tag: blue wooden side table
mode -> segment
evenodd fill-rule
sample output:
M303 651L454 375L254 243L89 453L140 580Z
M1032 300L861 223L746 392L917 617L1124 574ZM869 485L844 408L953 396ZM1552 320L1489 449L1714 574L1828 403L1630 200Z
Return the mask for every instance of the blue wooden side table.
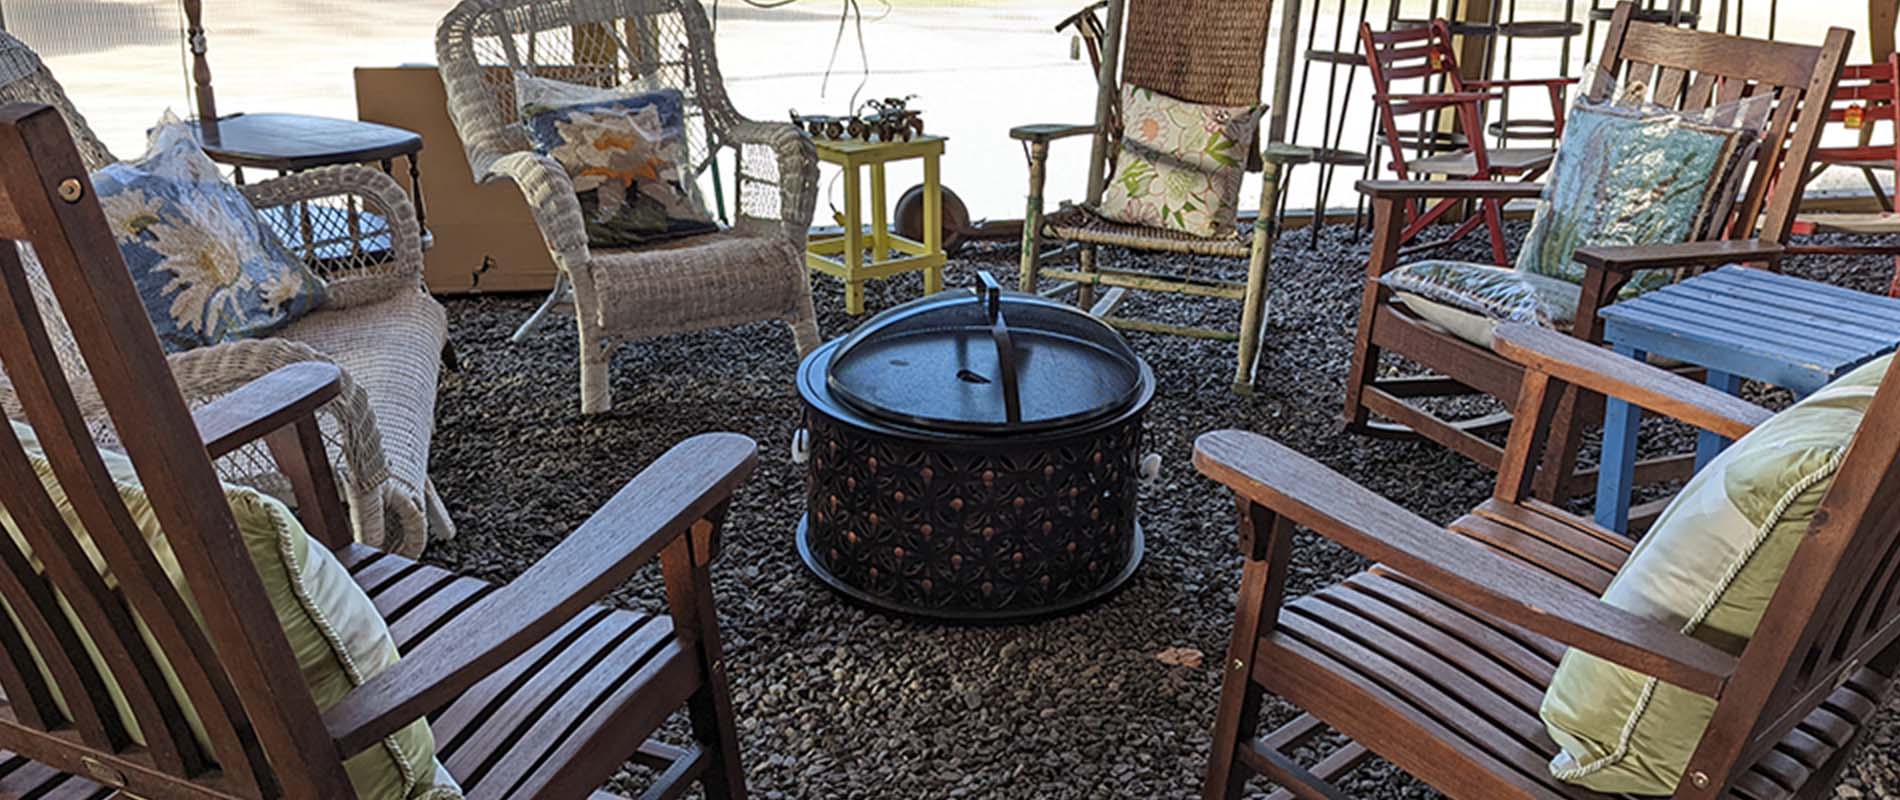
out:
M1600 310L1607 342L1618 352L1639 360L1651 356L1707 367L1707 384L1732 394L1738 393L1742 379L1761 381L1806 396L1848 370L1900 347L1900 300L1739 266L1726 266ZM1627 528L1641 409L1613 399L1606 404L1601 465L1598 478L1595 517L1598 524L1621 533ZM1703 431L1698 438L1695 466L1699 471L1728 444L1722 438Z

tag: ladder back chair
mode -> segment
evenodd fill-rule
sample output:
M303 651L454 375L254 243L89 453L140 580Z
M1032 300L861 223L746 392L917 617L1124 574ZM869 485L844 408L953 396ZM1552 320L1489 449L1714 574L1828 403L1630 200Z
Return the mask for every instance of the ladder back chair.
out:
M355 798L343 761L429 714L440 759L471 797L603 798L595 789L631 759L657 765L667 797L698 779L712 798L744 795L708 573L729 496L756 462L756 446L742 436L712 433L683 442L634 479L598 513L516 581L498 588L353 541L314 412L341 392L336 366L313 361L280 368L193 412L188 409L148 320L137 313L137 294L62 116L45 105L11 104L0 113L0 358L52 477L43 481L13 425L0 425L0 502L18 535L0 536L0 596L12 616L0 624L0 797ZM332 552L386 620L402 657L324 709L300 679L300 660L279 620L211 462L218 456L261 439L293 480L310 546ZM165 546L149 541L77 405L82 390L103 398ZM646 614L589 605L656 557L663 565L670 613ZM48 333L49 314L68 322L89 370L83 388L66 375ZM681 707L690 715L693 741L683 748L649 742L648 735ZM29 243L42 263L54 297L50 306L35 298L20 253ZM70 526L58 505L63 499L78 522Z
M1834 233L1862 236L1893 237L1900 234L1900 213L1896 213L1892 196L1882 187L1876 172L1888 172L1900 176L1900 79L1900 54L1891 55L1884 63L1845 66L1829 110L1828 121L1857 134L1856 145L1818 147L1809 180L1832 166L1861 170L1882 210L1875 212L1813 212L1800 214L1792 231L1797 234ZM1893 255L1896 269L1888 288L1889 296L1900 297L1900 243L1852 245L1836 244L1806 244L1790 246L1787 252L1859 255ZM1879 122L1887 123L1889 141L1876 143L1874 127Z
M1598 64L1612 80L1597 81L1592 100L1607 100L1618 86L1643 89L1642 100L1671 109L1693 110L1767 93L1775 98L1759 150L1725 223L1709 226L1725 238L1672 244L1578 248L1572 259L1586 270L1570 335L1595 344L1603 340L1598 310L1614 301L1636 270L1663 268L1697 270L1734 262L1777 263L1794 221L1794 209L1827 112L1826 99L1838 76L1852 33L1835 27L1820 47L1758 40L1631 20L1632 4L1623 2L1610 24ZM1489 438L1510 424L1508 411L1455 421L1416 403L1421 399L1487 395L1507 404L1517 394L1523 367L1414 314L1379 279L1401 265L1403 233L1418 202L1431 198L1481 200L1538 199L1543 185L1526 181L1361 181L1357 188L1371 200L1374 223L1367 273L1344 406L1347 429L1377 437L1430 439L1496 471L1505 452ZM1593 486L1594 476L1572 473L1580 437L1577 425L1601 420L1600 396L1568 397L1556 419L1547 468L1539 471L1539 494L1547 499L1578 494ZM1637 481L1645 483L1683 475L1690 462L1671 459L1637 465ZM1381 360L1389 352L1428 371L1424 375L1381 377Z
M1379 126L1391 158L1389 166L1398 180L1424 179L1429 176L1488 181L1503 178L1534 178L1549 168L1555 149L1548 147L1487 148L1483 132L1486 106L1504 100L1504 91L1521 86L1543 86L1547 91L1552 112L1553 139L1562 135L1566 87L1576 79L1473 80L1465 78L1458 65L1456 42L1446 19L1434 19L1423 25L1375 32L1369 23L1361 22L1360 37L1370 75ZM1503 265L1507 258L1502 222L1504 199L1486 198L1478 201L1480 212L1463 221L1450 235L1433 246L1455 242L1482 225L1488 230L1494 262ZM1409 142L1399 118L1421 116L1420 129L1433 129L1447 112L1453 113L1464 147L1406 157L1408 142L1417 153L1426 140L1421 137ZM1447 197L1421 212L1414 202L1400 236L1402 244L1412 241L1424 228L1438 221L1465 201ZM1420 91L1402 93L1395 85L1417 80ZM1443 90L1432 91L1432 83L1439 82Z
M1119 328L1239 342L1234 383L1236 391L1249 393L1266 324L1273 226L1257 223L1244 239L1238 229L1213 238L1107 220L1088 209L1099 205L1121 141L1119 98L1124 83L1195 103L1241 106L1260 105L1272 3L1261 0L1108 0L1102 37L1093 34L1093 6L1083 10L1089 20L1063 23L1077 25L1099 66L1094 124L1030 124L1011 128L1010 135L1024 144L1029 164L1029 189L1021 254L1021 291L1035 292L1044 278L1074 283L1077 303ZM1202 325L1181 325L1113 315L1115 306L1127 290L1147 290L1240 301L1239 331ZM1085 202L1045 214L1044 189L1049 148L1053 141L1083 135L1092 137ZM1238 280L1192 268L1169 273L1102 266L1097 249L1105 245L1145 251L1243 259L1248 263L1245 278ZM1249 145L1248 170L1262 173L1261 207L1264 220L1277 208L1281 167L1305 160L1302 150L1275 147L1263 154L1257 144ZM1078 261L1074 269L1042 266L1045 238L1070 244ZM1098 303L1097 287L1108 289Z
M719 72L711 29L701 4L693 0L463 0L444 17L437 30L437 53L448 96L449 111L478 181L511 180L519 186L560 270L553 292L514 335L520 342L555 309L572 310L578 325L582 413L597 414L611 410L609 365L616 341L770 320L789 323L800 354L818 345L819 337L805 263L805 248L817 195L817 155L812 143L793 124L751 121L733 109ZM682 92L689 162L682 171L712 183L715 211L725 216L725 188L717 167L720 150L732 148L736 181L731 188L736 214L729 229L638 248L592 248L572 181L557 161L534 150L520 121L514 90L515 73L605 88L629 85L645 90L670 89Z
M1531 474L1567 385L1610 394L1700 428L1739 437L1771 417L1770 412L1712 388L1541 327L1514 323L1498 329L1498 350L1526 369L1505 461L1493 497L1445 529L1436 526L1288 448L1253 433L1226 430L1201 436L1193 458L1200 471L1236 492L1244 567L1204 797L1239 798L1250 775L1261 775L1282 786L1279 796L1340 797L1338 779L1375 754L1453 798L1607 800L1612 797L1557 780L1545 767L1559 750L1537 715L1543 695L1565 651L1573 648L1716 701L1674 798L1832 798L1835 782L1862 730L1894 688L1900 656L1900 368L1887 372L1752 637L1734 653L1683 632L1679 624L1637 615L1598 599L1632 550L1632 541L1530 496ZM1370 569L1312 594L1288 599L1285 584L1297 524L1376 562ZM1268 691L1297 706L1301 713L1283 728L1258 736L1260 704ZM1308 764L1295 759L1296 748L1320 745L1328 728L1351 740Z

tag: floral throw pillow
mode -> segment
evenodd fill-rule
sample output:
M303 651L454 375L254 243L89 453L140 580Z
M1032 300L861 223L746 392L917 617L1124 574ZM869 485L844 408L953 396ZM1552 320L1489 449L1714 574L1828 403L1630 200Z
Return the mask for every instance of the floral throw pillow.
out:
M571 176L582 210L591 247L627 247L718 230L698 195L689 161L684 130L682 93L671 89L645 92L598 88L517 74L516 87L521 116L535 150L553 158Z
M1124 223L1175 230L1201 237L1212 237L1236 231L1239 190L1263 106L1226 106L1192 103L1126 83L1121 94L1123 133L1115 171L1104 192L1099 211L1106 218Z
M140 159L106 166L91 176L97 196L162 345L172 353L234 340L266 336L321 306L326 292L322 280L286 248L236 186L226 181L186 126L168 113L150 135L148 149Z

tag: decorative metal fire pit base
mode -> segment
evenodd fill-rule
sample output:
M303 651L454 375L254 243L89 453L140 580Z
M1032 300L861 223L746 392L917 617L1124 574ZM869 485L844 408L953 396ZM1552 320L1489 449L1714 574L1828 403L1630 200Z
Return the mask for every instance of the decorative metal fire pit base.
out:
M824 582L853 600L898 614L967 622L1013 621L1071 611L1107 597L1133 576L1144 546L1136 515L1137 488L1145 473L1158 469L1158 457L1141 457L1142 420L1154 394L1154 374L1109 326L1077 309L1032 295L1004 293L987 275L977 297L948 291L886 311L851 335L814 349L799 367L798 387L806 408L793 455L807 462L806 514L799 524L797 546L804 563Z
M850 600L880 611L934 621L979 624L1022 622L1079 611L1107 599L1120 590L1136 572L1144 551L1144 535L1137 522L1128 544L1128 558L1125 566L1098 586L1042 605L1027 599L999 609L973 610L954 602L957 595L973 598L983 597L980 580L965 583L959 588L943 587L940 597L929 590L918 591L906 599L898 589L905 578L870 579L864 588L845 581L831 572L822 560L814 554L810 539L809 518L801 515L797 530L797 549L802 560L820 581Z

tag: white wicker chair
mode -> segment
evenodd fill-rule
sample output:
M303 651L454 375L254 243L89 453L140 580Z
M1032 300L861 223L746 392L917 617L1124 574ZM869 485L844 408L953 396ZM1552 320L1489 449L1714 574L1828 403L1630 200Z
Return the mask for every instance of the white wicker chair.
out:
M169 360L180 388L194 404L204 403L288 363L315 360L334 362L344 369L343 395L324 409L322 421L360 541L409 556L419 553L430 538L451 537L454 528L426 473L440 360L447 338L445 311L423 291L421 235L411 202L394 178L371 168L351 166L317 169L246 186L243 191L325 280L328 295L325 306L269 338L234 342L175 354ZM89 128L35 52L0 31L0 102L43 102L61 111L90 170L116 160ZM290 486L262 447L251 447L220 459L221 477L291 499ZM31 252L26 252L29 276L69 372L85 369ZM101 440L116 438L102 405L95 396L80 401ZM9 385L0 376L0 406L17 418L20 409Z
M555 291L515 335L518 342L554 307L572 307L579 327L582 413L596 414L611 410L608 368L615 341L772 319L789 322L801 354L818 344L818 335L804 262L804 249L816 195L817 165L814 147L794 126L747 120L732 109L717 68L711 31L701 6L693 0L462 0L438 27L437 52L450 112L478 180L511 179L521 188L561 272ZM515 71L603 87L633 82L644 88L673 88L685 94L689 150L695 175L712 174L717 188L717 152L728 145L737 151L736 220L729 230L641 249L590 250L579 204L570 180L557 162L531 149L512 97Z

